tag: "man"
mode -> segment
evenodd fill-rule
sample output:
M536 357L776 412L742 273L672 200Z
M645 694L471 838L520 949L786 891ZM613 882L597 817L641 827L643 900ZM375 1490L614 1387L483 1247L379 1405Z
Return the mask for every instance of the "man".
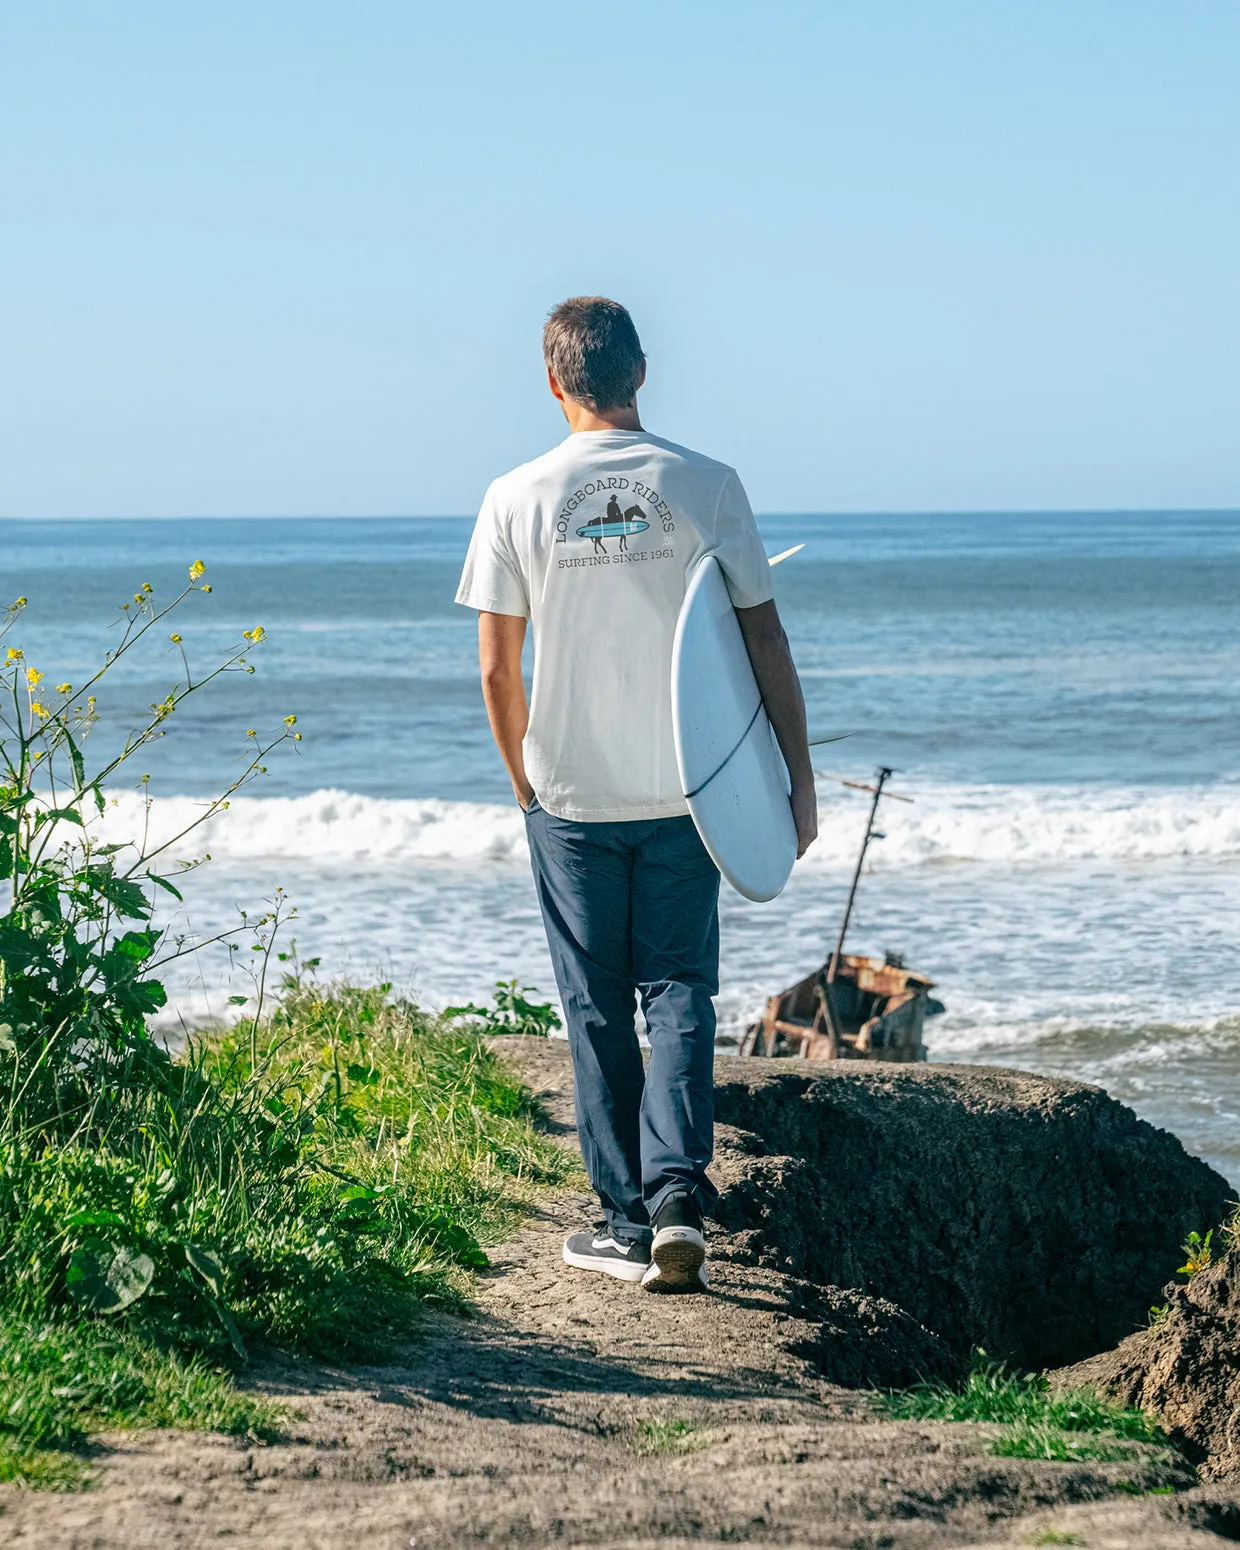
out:
M568 423L570 435L551 451L495 481L485 495L456 600L478 611L482 685L491 728L525 818L534 876L570 1040L581 1148L605 1218L596 1232L569 1236L562 1254L567 1265L641 1283L650 1291L697 1291L708 1285L702 1217L717 1195L705 1172L712 1156L718 875L696 832L678 778L672 734L670 676L673 636L689 578L700 557L711 551L722 567L767 711L790 772L799 854L817 837L816 803L800 687L774 603L769 565L742 485L733 469L645 432L635 403L647 366L630 314L605 297L578 297L555 307L543 332L548 384ZM631 549L607 552L599 537L622 503ZM520 665L528 620L534 631L533 689L528 705ZM634 1024L639 996L651 1045L645 1073Z

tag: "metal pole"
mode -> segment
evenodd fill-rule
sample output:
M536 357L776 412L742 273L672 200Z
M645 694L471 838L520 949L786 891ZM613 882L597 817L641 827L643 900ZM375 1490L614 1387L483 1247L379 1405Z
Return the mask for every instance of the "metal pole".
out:
M893 773L893 768L879 767L876 773L877 784L873 789L873 798L862 845L854 873L843 919L835 948L831 958L826 977L826 985L831 985L835 979L852 913L864 861L873 832L876 814L886 781Z

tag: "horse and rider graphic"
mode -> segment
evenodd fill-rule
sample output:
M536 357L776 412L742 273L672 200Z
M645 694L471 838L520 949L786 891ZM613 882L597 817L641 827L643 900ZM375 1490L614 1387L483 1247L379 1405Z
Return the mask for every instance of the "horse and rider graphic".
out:
M650 525L644 517L642 508L636 505L622 511L616 496L612 494L608 502L605 515L592 518L576 529L577 536L592 538L595 553L607 554L603 541L604 537L619 537L619 552L626 552L628 537L648 529Z

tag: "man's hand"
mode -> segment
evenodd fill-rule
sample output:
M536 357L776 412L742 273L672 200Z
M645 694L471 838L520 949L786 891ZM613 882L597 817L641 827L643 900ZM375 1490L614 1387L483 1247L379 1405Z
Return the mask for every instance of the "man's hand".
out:
M533 787L525 780L523 784L518 785L515 781L513 787L516 800L523 812L527 811L535 795Z
M812 778L807 782L793 783L790 799L797 835L797 860L801 859L818 836L818 820L816 790Z

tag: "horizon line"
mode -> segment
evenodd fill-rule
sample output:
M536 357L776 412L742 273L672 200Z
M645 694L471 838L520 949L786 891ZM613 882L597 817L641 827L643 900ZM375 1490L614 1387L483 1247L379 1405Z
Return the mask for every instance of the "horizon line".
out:
M756 510L757 519L810 518L833 520L862 517L949 517L1128 516L1240 516L1240 506L1158 506L938 507L916 508L844 508L832 510ZM52 515L39 516L0 514L0 522L25 523L184 522L317 522L474 521L475 514L443 512L403 513L284 513L214 514L216 513Z

